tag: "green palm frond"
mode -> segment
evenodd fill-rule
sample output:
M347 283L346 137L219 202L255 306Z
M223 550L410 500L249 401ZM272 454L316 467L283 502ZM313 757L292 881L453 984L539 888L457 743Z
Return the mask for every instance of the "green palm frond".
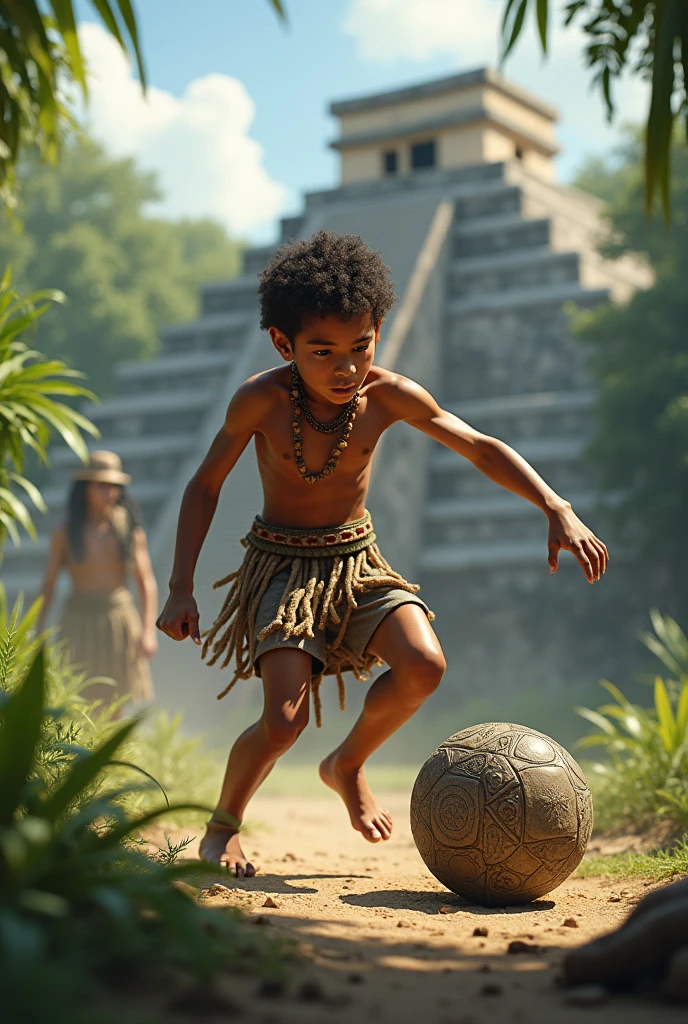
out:
M35 0L0 0L0 197L10 203L14 168L23 145L36 144L44 160L54 161L61 137L71 118L60 97L65 78L76 83L84 95L88 93L85 65L78 37L73 0L50 0L49 4ZM125 51L133 54L141 82L145 89L145 72L136 22L130 0L90 0L91 5L99 15L107 30Z
M59 360L45 360L40 353L27 347L19 338L45 313L51 303L63 301L62 293L43 291L22 298L12 289L10 272L6 271L0 284L0 543L8 535L17 546L21 542L17 523L35 540L36 533L31 515L24 500L25 496L41 513L46 511L40 492L23 474L25 450L30 448L44 465L48 463L47 447L56 432L83 461L88 455L84 432L97 437L99 432L88 419L69 405L57 400L54 396L95 398L79 381L84 375L71 369Z
M655 195L659 195L666 223L670 220L670 157L677 117L688 118L688 105L685 86L688 79L688 4L682 0L580 0L569 0L564 9L564 18L566 27L579 17L586 42L584 53L586 65L593 73L593 82L601 91L610 120L614 114L613 84L626 71L651 81L651 100L645 135L645 189L646 211L650 216ZM521 35L529 8L534 9L542 51L546 54L550 0L505 0L501 32L502 64L512 51Z

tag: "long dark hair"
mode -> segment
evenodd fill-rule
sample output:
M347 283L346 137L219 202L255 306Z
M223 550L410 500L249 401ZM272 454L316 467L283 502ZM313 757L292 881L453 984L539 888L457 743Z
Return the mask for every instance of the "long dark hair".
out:
M78 480L73 483L67 502L66 529L71 556L75 562L82 562L85 556L84 541L84 528L86 523L88 510L87 499L88 480ZM120 497L115 510L122 509L123 513L113 517L113 527L120 551L123 563L127 563L131 555L134 529L143 525L143 521L139 506L126 487L122 486L120 490Z

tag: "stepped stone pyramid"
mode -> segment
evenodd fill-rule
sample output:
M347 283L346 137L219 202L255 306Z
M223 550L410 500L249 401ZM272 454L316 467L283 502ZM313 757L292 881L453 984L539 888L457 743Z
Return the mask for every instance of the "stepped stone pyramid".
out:
M341 185L306 195L302 214L282 220L280 240L307 237L320 228L361 234L390 264L400 297L383 330L377 362L419 381L449 410L515 446L594 529L598 525L593 470L582 460L594 396L582 350L571 337L567 304L588 308L608 298L621 302L651 281L646 269L632 260L606 262L595 251L603 230L599 200L554 181L554 110L487 68L412 87L333 104L341 135L331 144L341 154ZM635 632L655 598L657 580L620 557L602 583L590 588L572 557L564 553L560 573L550 578L547 562L547 522L539 510L495 485L464 460L406 425L395 425L378 446L369 503L382 548L396 569L422 584L450 663L443 698L451 706L469 693L509 695L525 687L563 687L625 668L623 658L633 657ZM222 422L229 398L246 377L276 363L272 345L258 327L257 276L274 248L247 249L240 278L203 287L198 320L163 330L159 355L149 362L123 363L117 370L117 394L89 412L104 435L95 447L109 447L121 454L144 513L156 575L164 596L171 565L177 516L183 489ZM262 501L251 445L228 480L197 569L196 587L202 618L207 626L220 601L210 584L237 564L243 552L238 543ZM160 702L184 709L193 723L206 724L215 712L214 695L222 686L218 670L201 667L196 648L163 639L153 666ZM37 546L7 551L2 574L10 592L37 590L51 527L59 520L74 458L66 449L56 449L45 495L50 508Z

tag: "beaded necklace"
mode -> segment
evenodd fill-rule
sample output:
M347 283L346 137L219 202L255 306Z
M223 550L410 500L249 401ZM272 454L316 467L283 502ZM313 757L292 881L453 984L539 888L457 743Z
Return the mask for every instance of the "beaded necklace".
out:
M293 408L292 430L295 460L298 471L307 483L312 484L321 480L335 470L339 459L347 445L347 440L351 432L359 403L359 391L355 392L353 396L335 420L324 424L315 418L308 406L304 389L296 364L292 362L291 366L292 384L290 395ZM311 428L324 433L333 433L342 427L341 434L322 470L318 472L309 472L303 459L303 443L301 429L301 417L302 411Z

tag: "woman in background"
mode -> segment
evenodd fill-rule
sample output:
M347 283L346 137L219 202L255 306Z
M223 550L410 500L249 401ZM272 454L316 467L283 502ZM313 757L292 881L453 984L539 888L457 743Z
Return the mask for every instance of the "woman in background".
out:
M74 473L65 520L53 533L42 592L43 604L38 625L42 630L52 600L55 583L60 570L67 569L73 587L64 607L61 624L62 637L68 641L70 661L86 671L88 677L103 676L111 678L115 684L95 683L84 692L89 699L101 699L107 703L128 694L134 703L151 702L155 696L148 662L157 649L155 622L157 613L157 587L149 557L146 537L137 505L125 487L132 478L122 471L120 457L109 451L93 451L87 465ZM134 576L140 599L140 616L127 583L129 572Z

